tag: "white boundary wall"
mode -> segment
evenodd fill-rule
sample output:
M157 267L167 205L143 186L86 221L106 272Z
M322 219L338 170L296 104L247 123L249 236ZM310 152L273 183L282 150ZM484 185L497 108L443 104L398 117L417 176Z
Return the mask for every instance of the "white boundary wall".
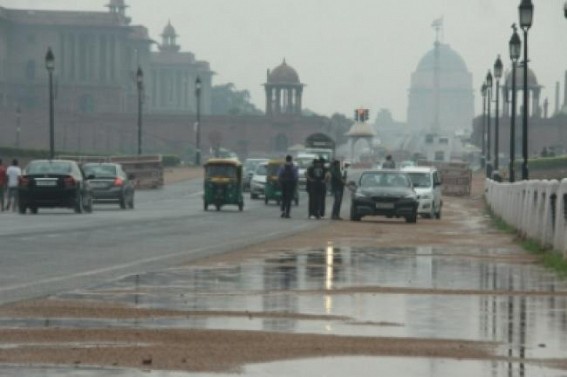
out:
M501 217L504 221L518 230L521 235L538 241L544 247L548 247L560 253L567 259L567 178L560 182L553 180L533 180L510 183L501 183L486 179L485 184L485 196L490 207L495 214Z

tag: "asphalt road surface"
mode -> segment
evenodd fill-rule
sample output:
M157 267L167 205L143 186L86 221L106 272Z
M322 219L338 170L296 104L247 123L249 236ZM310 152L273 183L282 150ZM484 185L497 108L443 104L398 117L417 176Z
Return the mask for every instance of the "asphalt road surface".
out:
M303 195L299 206L292 209L292 220L281 219L275 203L266 206L263 200L250 200L246 193L244 212L239 212L236 206L227 206L219 212L214 210L204 211L202 201L202 180L193 180L168 186L160 190L136 192L135 210L120 210L118 205L95 205L93 214L75 214L69 209L40 209L37 215L9 213L0 213L0 304L25 299L39 297L73 289L86 287L128 274L135 274L177 265L204 256L225 252L258 242L276 238L315 226L317 222L307 220L306 200Z

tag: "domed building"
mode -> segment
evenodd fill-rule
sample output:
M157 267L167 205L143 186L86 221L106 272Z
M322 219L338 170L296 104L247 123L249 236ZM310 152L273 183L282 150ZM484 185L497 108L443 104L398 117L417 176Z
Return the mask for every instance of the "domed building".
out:
M284 59L282 63L271 71L268 68L267 75L267 82L264 84L266 92L266 114L274 116L281 115L300 115L302 111L302 98L304 85L300 81L299 76L296 70L292 67L288 65Z
M538 82L536 75L529 67L528 70L528 78L527 82L528 92L529 99L531 97L531 108L528 106L529 116L533 116L540 117L541 115L540 98L542 86ZM516 68L516 79L517 111L517 115L520 115L521 109L523 105L522 94L524 84L524 67L520 66ZM502 87L502 95L506 98L512 98L512 73L510 70L506 75L504 83ZM507 117L510 116L510 108L507 106L503 106L503 116Z
M416 131L425 131L435 133L452 133L464 130L470 130L474 114L474 101L472 81L472 75L469 71L462 57L447 44L436 41L432 50L428 51L418 63L416 71L412 74L407 118L410 129Z

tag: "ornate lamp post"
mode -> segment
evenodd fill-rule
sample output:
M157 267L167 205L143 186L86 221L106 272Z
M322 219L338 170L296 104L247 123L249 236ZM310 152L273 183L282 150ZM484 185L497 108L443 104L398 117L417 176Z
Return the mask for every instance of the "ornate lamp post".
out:
M525 180L529 179L528 168L528 113L529 109L528 100L528 37L528 31L532 25L533 19L533 5L531 0L522 0L519 6L519 16L520 26L523 30L524 34L524 54L523 96L523 100L522 149L523 162L522 165L522 179Z
M142 124L143 90L143 72L141 68L142 67L138 67L136 75L137 88L138 94L138 120L137 124L138 128L138 155L142 155Z
M50 46L45 57L45 66L48 72L49 78L49 126L50 148L50 159L54 159L54 147L55 143L54 130L54 102L53 79L53 72L55 67L54 60L54 56Z
M493 82L493 78L491 73L489 69L486 78L486 83L487 105L487 137L486 150L487 154L486 171L486 175L489 179L492 175L492 171L493 167L491 153L491 102Z
M200 77L197 77L195 83L196 108L197 119L196 124L196 144L195 165L200 167L201 161L201 135L200 112L200 105L202 85Z
M20 134L21 130L20 126L21 120L21 108L19 104L18 103L16 110L16 133L15 148L18 149L20 148Z
M494 170L499 171L499 105L500 89L499 82L502 76L503 70L503 64L500 58L499 54L493 66L494 73L494 77L496 81L496 92L495 115L495 121L494 158L495 158L494 165Z
M481 87L481 91L483 107L482 114L482 120L481 143L481 148L482 152L481 159L481 166L483 169L486 168L486 99L487 89L486 82L484 82Z
M517 63L519 59L521 51L521 41L515 24L512 25L513 30L513 34L509 42L509 47L510 57L512 64L512 96L511 113L510 136L510 151L509 174L509 182L515 182L515 131L516 109L516 71Z

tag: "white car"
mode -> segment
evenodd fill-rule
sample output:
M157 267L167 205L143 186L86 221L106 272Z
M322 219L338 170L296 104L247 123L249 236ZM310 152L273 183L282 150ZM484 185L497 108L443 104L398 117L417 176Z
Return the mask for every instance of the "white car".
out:
M402 171L408 174L413 184L414 189L418 196L419 203L418 214L423 217L440 219L443 205L441 185L442 183L439 171L433 167L425 167L409 166L402 169Z
M257 199L261 196L264 196L264 192L267 179L267 162L263 162L258 165L255 170L250 183L250 199Z

